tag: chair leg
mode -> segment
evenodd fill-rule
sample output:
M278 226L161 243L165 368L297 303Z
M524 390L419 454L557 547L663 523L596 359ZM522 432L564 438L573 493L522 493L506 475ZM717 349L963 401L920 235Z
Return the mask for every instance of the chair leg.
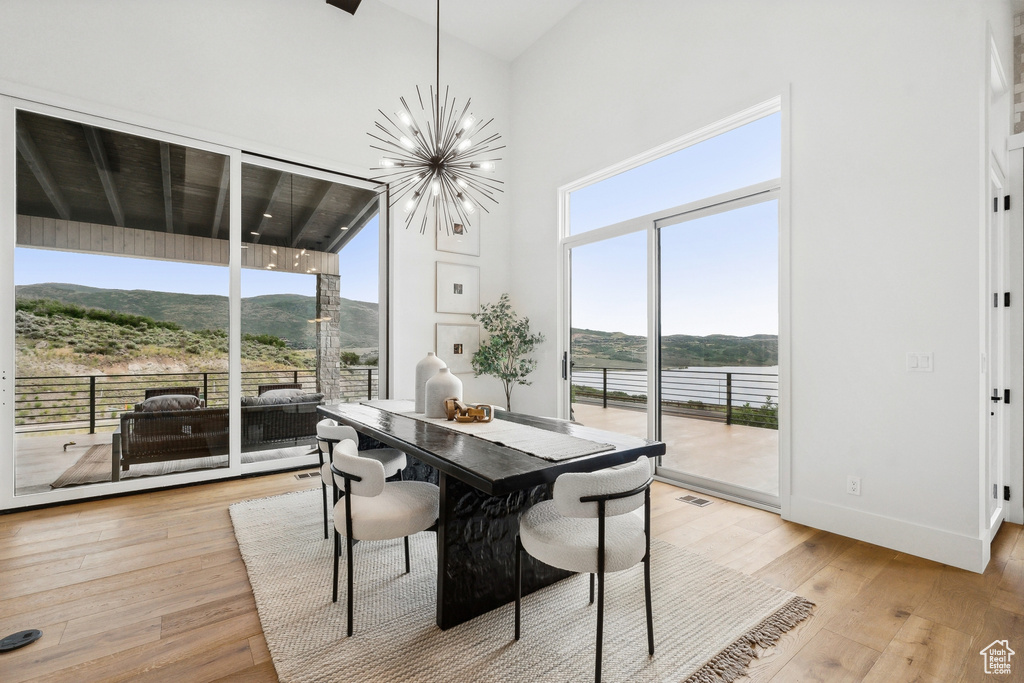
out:
M353 633L353 560L352 556L353 545L351 535L347 539L347 634L350 637Z
M409 538L407 535L404 539L405 561L405 572L406 574L410 573L411 569L410 560L410 551Z
M334 548L333 557L334 561L333 568L333 587L332 602L337 602L339 565L340 545L340 537L336 530L334 536Z
M603 634L603 618L604 596L604 571L598 573L598 577L597 582L598 586L597 609L596 659L595 672L595 683L600 683L601 679L602 650Z
M650 569L650 554L648 553L644 560L645 590L647 625L649 653L653 657L654 651L653 620Z
M589 579L590 597L589 604L594 604L594 597L595 585L594 587L595 575L590 572Z
M324 538L328 539L328 506L327 489L326 485L323 481L321 483L322 487L323 509Z
M520 636L520 620L521 602L522 580L522 546L520 537L517 533L516 539L515 562L515 580L516 584L515 591L515 640L519 640Z

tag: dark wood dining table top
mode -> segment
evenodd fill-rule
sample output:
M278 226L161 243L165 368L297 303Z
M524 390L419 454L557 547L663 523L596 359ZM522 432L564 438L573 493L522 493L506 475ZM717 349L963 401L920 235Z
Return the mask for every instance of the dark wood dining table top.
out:
M635 460L642 455L653 457L666 453L664 443L592 428L573 422L496 410L495 418L613 446L611 450L561 461L553 462L461 432L455 431L427 422L358 403L338 403L318 406L320 413L385 444L398 449L490 495L502 495L553 481L562 473L593 471Z

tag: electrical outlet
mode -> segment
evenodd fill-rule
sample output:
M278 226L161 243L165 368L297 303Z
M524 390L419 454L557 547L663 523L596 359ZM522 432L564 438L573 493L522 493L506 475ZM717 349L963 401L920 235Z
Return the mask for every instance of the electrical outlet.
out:
M860 496L861 494L861 480L859 477L849 476L847 478L847 483L846 492L851 495Z

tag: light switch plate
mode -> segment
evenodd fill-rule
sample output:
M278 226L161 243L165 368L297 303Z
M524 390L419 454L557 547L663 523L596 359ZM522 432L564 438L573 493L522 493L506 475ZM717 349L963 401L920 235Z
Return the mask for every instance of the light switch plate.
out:
M913 372L932 372L934 367L933 352L907 352L907 370Z

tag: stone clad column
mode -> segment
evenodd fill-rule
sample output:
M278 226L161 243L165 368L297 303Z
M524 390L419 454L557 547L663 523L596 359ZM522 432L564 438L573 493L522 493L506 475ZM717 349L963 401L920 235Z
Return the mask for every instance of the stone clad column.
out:
M317 391L323 393L325 401L335 401L341 399L340 382L340 276L320 273L317 277L316 318L323 320L317 324L316 368L317 374Z

